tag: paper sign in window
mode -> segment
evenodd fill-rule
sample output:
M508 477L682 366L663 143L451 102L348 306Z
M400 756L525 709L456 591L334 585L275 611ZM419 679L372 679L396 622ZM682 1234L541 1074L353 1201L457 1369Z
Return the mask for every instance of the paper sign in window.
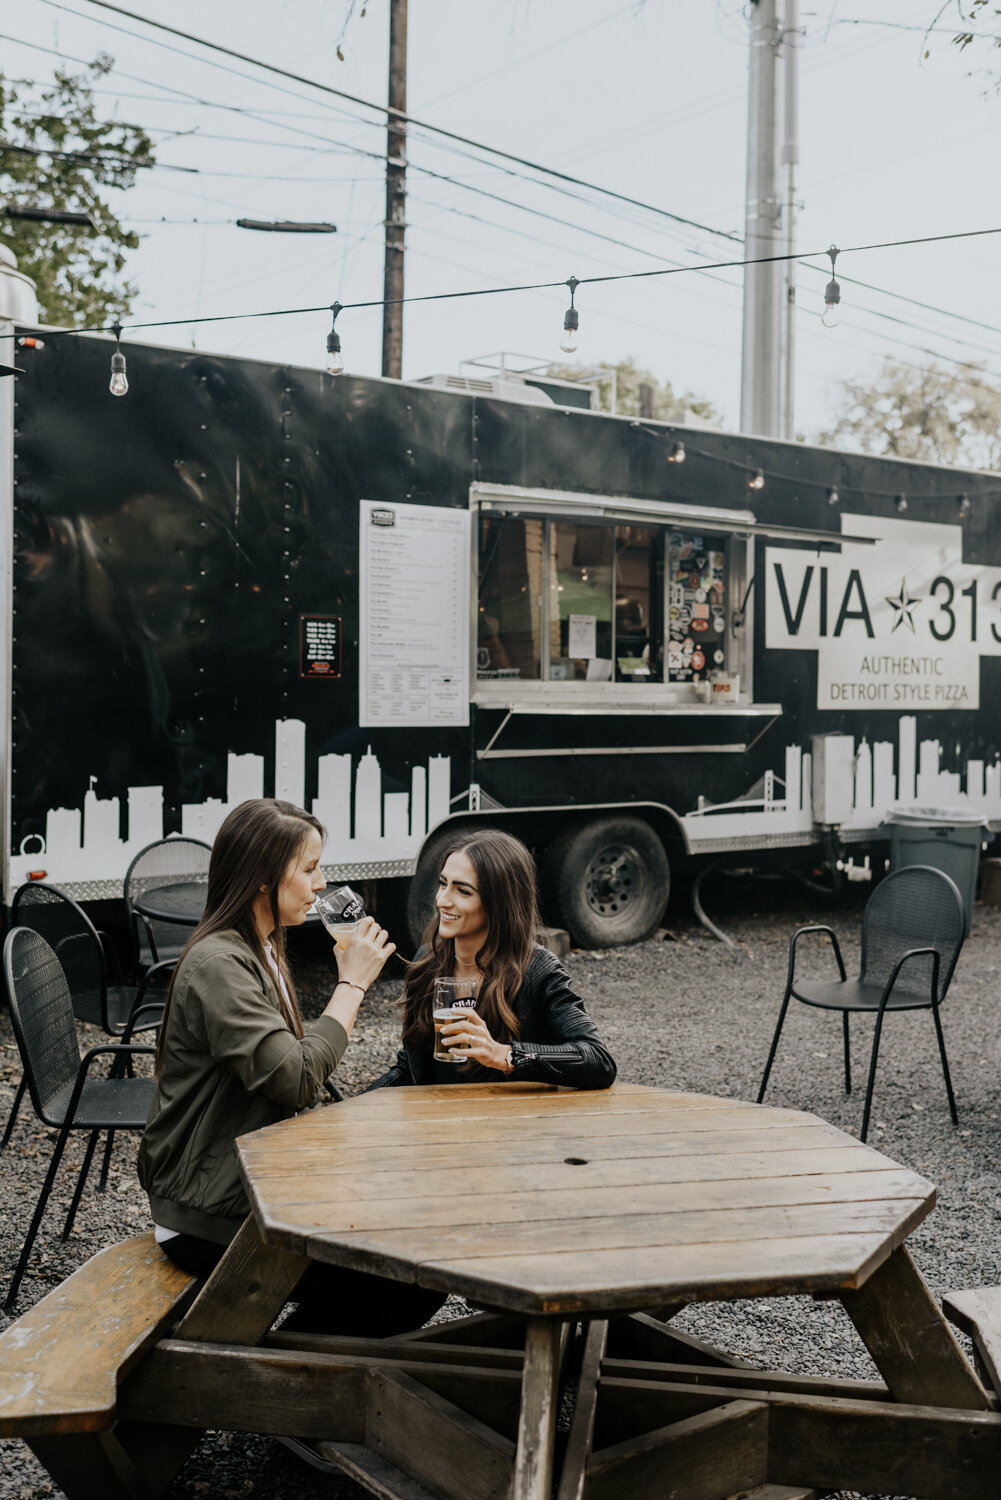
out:
M569 626L567 656L572 659L589 658L597 656L597 617L593 615L570 614L569 619Z

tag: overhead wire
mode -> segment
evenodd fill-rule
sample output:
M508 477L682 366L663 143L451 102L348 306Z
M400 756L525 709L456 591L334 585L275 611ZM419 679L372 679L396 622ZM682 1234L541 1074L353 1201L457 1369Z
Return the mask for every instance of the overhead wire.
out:
M244 54L232 53L230 49L220 48L218 44L210 43L188 33L179 32L176 28L165 27L162 23L153 22L145 17L137 16L121 7L108 4L103 0L86 0L86 3L98 4L103 8L119 12L143 23L181 35L186 39L193 40L197 45L224 52L249 62L254 66L270 71L276 71L282 75L303 83L310 88L315 87L324 92L330 93L336 96L345 98L366 108L373 109L383 114L387 113L386 107L373 104L369 101L357 99L357 96L348 95L343 91L332 89L300 75L288 73L287 70L278 69L257 59L247 58ZM453 132L441 131L439 127L428 125L424 122L418 122L409 117L420 132L429 132L433 135L442 135L452 142L460 142L476 149L500 156L507 160L517 162L536 171L551 172L563 181L576 183L583 187L601 194L610 191L593 184L587 183L580 179L574 178L567 174L557 172L553 169L543 168L538 164L529 162L525 159L516 157L509 153L499 152L494 148L472 141ZM555 216L546 214L542 211L525 204L521 204L497 194L490 194L487 189L478 188L474 185L443 173L436 173L428 168L421 168L417 163L409 163L410 170L430 176L440 181L448 182L464 191L469 191L493 198L506 206L514 207L516 210L560 222ZM653 205L643 203L639 200L628 198L624 195L611 194L624 205L627 204L642 211L664 214L680 226L693 227L717 237L723 238L735 242L741 242L741 237L734 232L715 229L710 226L702 225L697 221L688 219L683 216L672 214ZM345 150L377 160L381 163L386 159L383 152L368 152L357 146L339 146L323 138L325 151L332 152ZM928 308L928 304L923 304L914 299L904 298L913 305L922 306L943 316L950 317L954 316L975 326L982 326L989 331L995 331L990 325L982 324L958 314L953 314L947 310ZM235 109L244 114L249 118L263 119L265 123L273 124L281 129L295 129L286 125L283 121L275 120L268 120L257 112L247 110L238 106L228 106L215 104L215 107ZM138 33L119 27L115 27L113 22L102 22L129 35L156 45L167 47L167 50L178 52L187 57L194 55L153 39L143 37ZM73 10L69 7L58 3L58 0L41 0L46 4L82 19L86 19L81 12ZM188 95L183 91L171 88L168 90L176 96L186 97L194 102L199 102L213 108L213 101L197 100L197 96ZM504 169L506 175L514 176L529 182L535 182L533 178L526 177L523 172L515 172L508 169ZM883 316L892 321L903 321L892 319L892 315L882 315L875 309L859 309L869 315L879 317ZM940 337L956 342L962 342L953 339L953 336L945 332L925 330L932 333L932 337ZM878 294L894 296L895 294L886 289L874 287L870 284L863 284ZM602 236L598 231L584 231L594 237L606 239L613 243L622 244L610 236ZM567 194L593 207L601 207L587 199L583 199L576 193ZM225 68L224 71L231 72L242 78L249 78L249 75L242 73L235 69ZM162 90L168 87L149 80L136 80L149 84ZM696 265L689 268L701 271L707 271L710 267ZM690 249L688 253L704 255L705 252ZM842 276L842 280L849 284L853 284L851 278ZM223 66L211 60L207 60L214 66ZM294 97L303 98L304 96L295 93ZM809 269L816 271L817 267L809 267ZM582 226L576 225L579 233ZM26 45L36 45L27 42ZM287 146L292 143L282 143ZM291 94L290 90L283 90ZM79 58L75 61L84 61ZM308 134L297 131L296 133Z
M357 310L395 305L403 305L553 289L571 285L569 279L410 295L395 298L376 298L337 304L340 311ZM330 303L312 307L269 309L250 312L165 320L128 320L125 324L101 325L79 329L50 330L70 335L112 331L115 327L137 329L177 326L208 322L226 322L258 317L292 316L329 311ZM691 273L704 269L727 269L797 260L799 255L780 254L716 263L710 267L673 266L622 273L607 273L571 279L575 286L598 285ZM1001 226L974 230L955 231L932 236L914 236L898 240L842 247L839 254L847 254L982 237L1001 234Z

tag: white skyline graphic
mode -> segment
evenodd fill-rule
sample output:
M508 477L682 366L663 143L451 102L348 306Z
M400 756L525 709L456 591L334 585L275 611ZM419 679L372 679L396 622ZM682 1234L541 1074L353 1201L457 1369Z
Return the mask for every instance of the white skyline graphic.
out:
M842 831L852 833L877 829L892 806L964 807L982 812L986 820L1001 820L1001 763L970 759L963 774L941 770L941 742L934 738L917 742L915 716L904 715L899 718L895 771L892 741L857 742L850 736L837 737L851 741L851 785L844 788L845 814L837 823ZM780 844L784 834L797 843L812 839L815 832L812 755L795 744L785 749L784 776L766 770L759 797L713 805L701 796L696 809L682 819L692 852L744 840Z
M328 754L317 758L318 789L310 809L328 829L322 862L347 876L360 866L414 860L428 832L449 815L451 788L450 757L432 756L412 768L409 791L383 791L381 765L369 746L353 768L351 754ZM46 813L46 836L29 835L9 861L11 885L21 884L42 867L53 884L121 882L133 857L145 846L164 837L164 802L162 786L130 787L127 791L127 836L120 837L121 799L98 797L93 776L81 808L53 808ZM226 796L181 806L181 834L211 844L228 811L246 800L266 795L264 755L228 753ZM275 796L305 806L306 724L301 720L275 722Z

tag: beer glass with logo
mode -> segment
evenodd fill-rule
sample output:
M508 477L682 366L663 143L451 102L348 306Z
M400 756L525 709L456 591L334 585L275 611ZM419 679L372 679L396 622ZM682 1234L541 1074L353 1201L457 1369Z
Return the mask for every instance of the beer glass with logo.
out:
M363 900L348 885L326 892L316 898L314 908L327 930L334 939L336 947L342 950L346 948L359 922L365 914Z
M468 1060L465 1046L450 1046L440 1033L443 1026L462 1018L463 1012L475 1011L477 986L475 980L459 979L447 977L435 979L432 1015L434 1030L434 1060L439 1062L461 1064Z

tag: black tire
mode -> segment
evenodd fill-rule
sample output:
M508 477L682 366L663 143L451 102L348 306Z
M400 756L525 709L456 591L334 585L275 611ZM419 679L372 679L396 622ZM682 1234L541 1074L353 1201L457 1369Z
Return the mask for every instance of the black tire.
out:
M568 930L576 947L599 948L637 943L650 937L660 923L669 897L670 875L668 860L660 839L645 821L631 816L610 816L567 828L550 843L544 859L544 879L549 902L559 924Z
M434 913L438 878L445 851L457 842L481 828L470 824L443 828L430 838L422 851L415 874L411 877L406 894L406 925L409 938L414 950L420 945L425 929Z

